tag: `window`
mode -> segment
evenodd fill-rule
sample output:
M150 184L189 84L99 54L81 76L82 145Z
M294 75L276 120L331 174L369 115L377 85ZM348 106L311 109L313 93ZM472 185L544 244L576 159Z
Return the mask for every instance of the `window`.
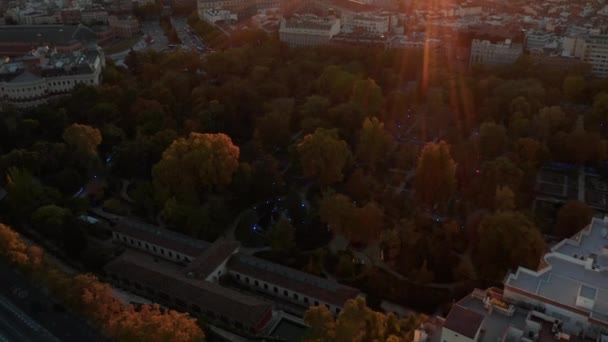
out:
M328 310L330 310L330 306L327 304L324 305L326 306Z
M268 284L265 283L264 285L264 289L267 290L268 290Z
M259 286L259 284L258 280L255 280L254 282L255 286Z
M130 244L133 245L134 245L134 240L132 239L130 239Z
M286 290L284 290L284 296L288 296L288 291Z
M170 251L169 250L168 255L171 257L173 257L173 253Z
M308 297L304 297L304 302L308 304L309 302L309 301Z
M181 258L179 254L176 254L177 261L178 260L182 259Z
M315 306L318 306L319 304L319 302L318 301L314 301Z
M145 248L148 249L149 249L149 247L148 243L145 243Z
M338 308L336 308L335 311L336 314L339 314L341 310Z
M161 254L163 254L164 256L165 252L164 249L161 248Z
M138 246L141 247L142 246L141 241L137 241Z
M152 247L154 252L157 252L157 250L156 246L154 246Z
M278 289L275 285L274 287L274 292L277 293L278 293Z
M296 300L300 299L299 298L298 294L294 293L293 296L294 299Z
M245 281L248 285L250 281L248 277L246 277L245 280Z
M240 280L241 278L240 274L236 274L236 276L235 276L237 280Z

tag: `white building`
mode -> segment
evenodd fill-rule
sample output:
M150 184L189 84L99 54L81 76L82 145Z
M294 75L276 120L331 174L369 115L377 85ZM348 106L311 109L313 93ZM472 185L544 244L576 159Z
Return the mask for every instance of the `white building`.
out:
M233 13L229 10L215 9L204 9L202 13L202 19L207 22L211 24L215 24L217 22L222 21L227 23L237 21L237 14Z
M382 35L389 32L390 26L390 16L384 16L372 14L365 13L361 14L355 15L347 20L342 27L342 31L349 33L352 32L364 32L371 35Z
M55 53L47 51L41 51L42 47L33 54L24 57L17 61L0 64L0 97L9 102L19 107L30 107L45 103L48 99L69 93L77 84L96 86L101 82L102 69L105 65L105 59L103 53L100 49L93 49L82 51L66 53Z
M295 15L289 18L282 17L279 32L280 40L293 47L302 46L311 46L328 44L330 39L335 35L340 34L340 19L333 17L320 17L310 14L305 15Z
M521 267L515 272L508 275L504 284L504 299L509 302L534 308L560 321L564 332L574 335L582 333L589 337L596 338L602 334L608 334L608 216L602 219L594 218L589 226L571 238L564 240L556 245L544 256L542 267L538 270L532 270Z
M487 40L482 40L474 39L471 44L470 59L470 65L480 64L489 65L502 65L514 63L523 53L523 45L519 44L513 44L509 38L503 42L493 43Z
M555 41L556 38L554 33L549 32L529 31L525 31L525 49L529 51L529 50L542 49L548 45Z
M603 78L608 77L608 34L600 34L596 35L589 35L585 40L585 44L583 61L591 65L592 69L591 71L594 76Z

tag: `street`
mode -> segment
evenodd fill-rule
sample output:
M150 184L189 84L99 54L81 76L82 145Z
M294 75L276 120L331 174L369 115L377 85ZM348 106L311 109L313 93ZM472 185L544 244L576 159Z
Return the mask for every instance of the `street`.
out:
M79 318L71 315L54 305L45 294L31 284L29 279L4 264L0 264L0 278L2 282L0 289L0 342L8 341L12 342L31 341L53 342L64 341L85 341L90 342L105 341L105 338L95 331Z
M190 30L185 17L171 17L171 21L177 32L178 36L182 42L181 48L188 51L194 51L198 52L202 54L205 50L205 46L200 39L194 32Z

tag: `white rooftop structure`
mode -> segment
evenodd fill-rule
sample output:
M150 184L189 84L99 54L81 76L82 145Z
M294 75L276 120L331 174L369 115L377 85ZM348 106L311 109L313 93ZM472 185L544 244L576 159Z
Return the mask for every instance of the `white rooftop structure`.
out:
M509 274L505 281L505 299L518 303L525 303L544 310L549 314L564 321L564 328L575 334L580 332L591 333L608 332L608 218L593 218L591 224L571 238L564 240L553 247L543 258L544 262L539 270L531 270L521 267L514 273Z

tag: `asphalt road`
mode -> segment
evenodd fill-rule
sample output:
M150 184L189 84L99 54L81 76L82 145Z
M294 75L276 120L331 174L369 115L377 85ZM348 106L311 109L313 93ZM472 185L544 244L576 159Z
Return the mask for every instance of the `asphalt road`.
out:
M73 341L100 342L107 340L100 334L94 330L78 317L69 314L53 305L48 297L30 283L29 279L4 264L0 264L0 342L8 341L13 342L29 341L54 342L60 341L69 342Z

